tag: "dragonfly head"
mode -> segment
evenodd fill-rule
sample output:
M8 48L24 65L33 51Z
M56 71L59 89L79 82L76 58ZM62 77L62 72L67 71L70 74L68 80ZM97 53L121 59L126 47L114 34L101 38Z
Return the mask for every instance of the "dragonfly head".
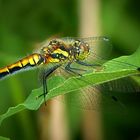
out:
M74 50L75 56L77 60L83 60L87 58L89 54L89 45L87 43L77 40L74 42Z

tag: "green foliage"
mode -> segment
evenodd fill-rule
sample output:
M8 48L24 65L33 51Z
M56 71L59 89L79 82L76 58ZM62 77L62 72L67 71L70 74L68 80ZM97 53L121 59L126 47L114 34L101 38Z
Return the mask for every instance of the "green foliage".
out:
M0 140L11 140L9 138L1 137L0 135Z

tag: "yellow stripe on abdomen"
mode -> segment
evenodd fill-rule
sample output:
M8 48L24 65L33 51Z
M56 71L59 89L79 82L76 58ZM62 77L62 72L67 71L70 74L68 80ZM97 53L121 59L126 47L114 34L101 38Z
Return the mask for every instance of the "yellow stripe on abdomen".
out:
M10 74L12 74L19 71L19 70L31 68L37 66L35 65L39 65L43 63L44 62L44 58L39 54L35 53L36 54L33 54L22 59L13 64L12 64L0 69L0 79Z

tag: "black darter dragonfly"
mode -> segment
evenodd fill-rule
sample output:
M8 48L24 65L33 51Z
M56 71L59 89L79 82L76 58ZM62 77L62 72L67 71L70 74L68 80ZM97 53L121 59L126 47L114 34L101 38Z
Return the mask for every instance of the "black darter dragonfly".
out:
M0 69L0 79L1 79L8 76L20 71L25 70L26 70L38 67L44 67L45 65L45 72L43 72L41 80L42 80L43 89L43 93L38 97L44 96L44 100L48 92L47 86L47 82L48 76L54 72L57 69L61 67L65 71L74 75L82 76L81 72L87 71L83 68L87 67L87 70L89 67L95 69L101 67L102 67L101 60L103 63L104 61L103 54L98 50L102 50L102 48L98 48L98 45L104 47L104 54L108 54L112 47L111 46L109 39L105 37L92 37L88 38L64 38L48 40L41 45L40 49L36 51L32 54L12 64ZM133 66L134 65L123 63L123 65L129 65ZM78 65L75 67L71 65L76 64ZM113 98L114 100L118 100L114 97ZM106 44L106 48L105 46L101 44ZM94 89L95 92L98 89ZM88 91L90 93L91 93L89 89ZM120 64L122 64L121 61Z

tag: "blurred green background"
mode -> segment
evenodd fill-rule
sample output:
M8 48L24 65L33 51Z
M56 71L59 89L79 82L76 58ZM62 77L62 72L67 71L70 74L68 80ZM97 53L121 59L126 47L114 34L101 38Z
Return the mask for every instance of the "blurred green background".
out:
M0 67L10 64L27 55L32 53L32 50L41 42L53 36L73 36L75 37L79 35L79 23L80 25L79 8L80 0L72 0L68 1L64 0L14 0L16 1L8 0L0 0ZM115 1L111 0L100 0L100 14L102 34L110 38L113 45L114 57L122 55L131 54L139 47L140 42L139 38L140 34L140 1L136 0L119 0ZM133 104L128 114L123 116L119 114L112 113L105 110L102 111L103 139L109 140L136 140L140 139L140 113L139 108L140 106L138 98L131 95L125 98L125 99L129 107L129 101L132 101ZM31 91L31 90L39 87L37 70L20 73L18 74L0 81L0 114L4 113L10 106L14 106L24 101ZM40 129L40 123L38 120L39 112L24 111L4 121L0 128L0 135L11 138L13 140L37 140L42 139L42 133ZM75 140L78 139L83 139L84 132L78 118L79 112L71 109L67 111L70 123L69 128L71 139ZM87 28L89 21L87 21ZM96 37L96 34L92 35ZM47 115L49 116L49 110Z

